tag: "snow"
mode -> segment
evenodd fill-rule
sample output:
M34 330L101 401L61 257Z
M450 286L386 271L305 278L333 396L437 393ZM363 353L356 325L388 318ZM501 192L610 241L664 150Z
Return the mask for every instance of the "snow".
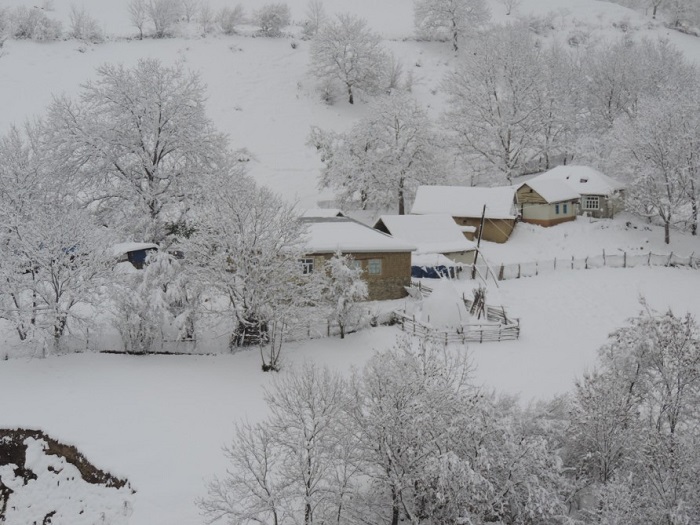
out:
M437 329L454 330L458 330L466 327L469 323L469 315L460 295L456 290L451 282L446 280L440 279L433 284L433 290L431 294L423 300L422 309L418 318L422 323Z
M338 251L345 253L400 252L410 252L416 249L413 244L401 241L351 219L344 218L330 218L302 219L308 228L305 237L304 247L307 253L334 253Z
M301 215L302 218L318 218L341 217L345 215L340 209L334 208L315 208L305 210Z
M624 185L621 182L617 181L595 169L588 166L566 165L556 167L533 178L527 181L527 184L536 189L532 184L540 185L546 183L551 183L558 181L566 184L580 195L610 195L617 191L624 189Z
M466 239L450 215L440 214L433 215L382 215L375 225L375 229L379 227L381 221L392 237L412 244L417 247L416 254L432 254L468 251L475 250L476 244Z
M417 191L415 200L411 210L411 214L448 214L454 217L471 217L476 218L481 217L484 205L486 205L486 219L512 219L516 217L514 202L515 189L511 187L496 187L492 188L451 186L420 186Z
M578 200L580 196L579 193L566 183L555 179L541 179L535 178L523 183L520 187L527 185L545 199L549 204L565 201Z
M112 247L112 251L115 256L118 256L126 254L130 252L144 250L154 249L158 249L158 245L151 243L128 242L116 244Z
M411 266L417 266L428 267L428 268L440 266L453 267L457 265L454 261L443 255L438 253L413 253L411 259Z

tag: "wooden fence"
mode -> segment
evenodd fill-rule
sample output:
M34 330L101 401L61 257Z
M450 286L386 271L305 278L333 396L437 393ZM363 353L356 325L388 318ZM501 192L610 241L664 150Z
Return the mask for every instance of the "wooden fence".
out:
M502 264L494 267L481 263L477 263L475 273L484 279L491 278L499 280L515 279L540 275L558 271L579 270L608 267L615 268L631 268L643 266L700 268L700 259L692 254L688 257L679 256L673 253L667 254L656 254L651 252L642 254L629 254L625 252L610 254L603 250L601 254L579 258L555 258L547 260L521 263ZM472 278L472 265L466 265L465 271L461 275L466 279Z
M416 320L414 315L409 316L404 311L398 310L394 312L395 319L403 331L414 334L426 339L444 343L455 343L501 341L519 339L520 331L520 319L509 318L503 306L496 306L486 305L485 309L487 322L475 324L471 323L462 329L450 330L435 329ZM417 285L412 288L425 298L432 293L432 288L423 284L419 281ZM467 309L471 310L472 302L463 295L462 299Z

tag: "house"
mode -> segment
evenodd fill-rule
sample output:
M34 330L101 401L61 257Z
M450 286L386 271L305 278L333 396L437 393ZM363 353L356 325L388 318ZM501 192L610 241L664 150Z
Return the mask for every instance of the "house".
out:
M340 209L334 208L314 208L305 210L301 215L302 218L319 218L340 217L344 217L345 215Z
M112 246L112 253L117 259L117 263L129 262L135 269L142 269L145 263L148 254L158 250L158 246L153 243L145 243L130 242L126 243L122 243Z
M565 182L555 179L542 179L536 177L526 182L521 184L516 191L516 201L520 211L521 221L536 224L543 226L551 226L565 222L575 220L577 213L577 206L579 202L579 193Z
M517 220L517 211L515 207L515 189L511 187L496 187L492 188L453 186L420 186L417 191L415 200L411 211L411 215L446 214L450 215L462 230L466 238L472 240L480 236L485 240L500 243L506 242L510 236ZM485 207L485 219L483 232L479 232L484 205Z
M308 217L299 219L308 227L305 236L305 256L300 260L304 274L316 271L338 251L345 255L350 255L363 270L363 277L368 285L368 300L385 300L402 298L407 295L405 287L410 285L411 277L411 253L416 249L413 244L393 238L386 234L346 217Z
M437 214L433 215L382 215L375 224L374 228L392 236L392 237L415 245L417 249L413 254L415 267L415 257L432 254L441 254L453 263L460 263L469 264L474 262L476 250L476 244L466 238L451 216L444 214Z
M536 180L556 180L566 183L580 195L580 204L578 208L578 214L599 218L611 218L622 209L624 185L608 176L588 166L563 165L543 173L527 182L532 182Z

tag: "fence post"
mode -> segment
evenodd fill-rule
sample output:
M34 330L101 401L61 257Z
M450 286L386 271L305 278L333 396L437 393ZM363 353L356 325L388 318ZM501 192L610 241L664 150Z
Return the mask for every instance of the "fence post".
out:
M483 343L483 335L484 331L483 330L483 326L480 330L480 343Z
M446 330L445 332L445 346L447 346L448 342L448 334Z
M415 313L413 316L413 334L415 334L416 330Z
M650 266L651 256L652 255L651 250L648 255L648 266Z
M518 265L518 272L517 277L518 279L521 278L521 266L519 262Z
M627 266L627 256L626 252L627 251L623 252L623 268L626 268Z
M606 266L606 258L605 249L602 250L603 254L603 258L604 266Z
M692 268L694 267L693 262L693 258L694 252L692 252L689 258L689 267Z
M327 323L327 336L330 337L330 320L328 320Z
M574 267L574 257L572 254L571 264L571 268L573 271Z
M504 265L505 264L501 263L499 271L498 280L501 281L503 280L504 276Z
M585 260L585 269L588 269L588 257L586 257Z
M553 264L554 270L556 270L557 264L557 260L555 256L554 261L554 266Z
M668 259L666 266L667 267L669 267L671 263L673 255L673 252L671 252Z

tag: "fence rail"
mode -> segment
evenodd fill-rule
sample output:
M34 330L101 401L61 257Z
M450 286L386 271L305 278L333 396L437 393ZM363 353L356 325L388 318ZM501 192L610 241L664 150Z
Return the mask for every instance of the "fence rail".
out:
M489 276L500 281L534 276L551 273L556 271L579 270L608 267L613 268L631 268L645 266L670 267L687 267L695 269L700 268L700 257L695 257L694 253L687 257L680 256L673 253L667 254L657 254L652 252L641 254L630 254L626 252L610 254L603 250L601 254L579 258L556 258L538 261L519 263L504 264L494 267L481 263L476 263L476 273L486 280ZM467 279L472 278L472 265L465 265L468 267L462 273Z
M520 319L509 318L503 306L486 305L485 310L487 323L470 324L461 329L449 330L443 330L434 328L417 321L414 315L409 316L404 311L398 310L394 311L395 320L403 331L417 335L425 339L443 343L494 342L519 339L520 331ZM432 288L423 284L419 281L417 285L413 285L413 290L417 290L421 296L426 297L432 293ZM467 309L470 310L473 302L463 295L462 299Z

